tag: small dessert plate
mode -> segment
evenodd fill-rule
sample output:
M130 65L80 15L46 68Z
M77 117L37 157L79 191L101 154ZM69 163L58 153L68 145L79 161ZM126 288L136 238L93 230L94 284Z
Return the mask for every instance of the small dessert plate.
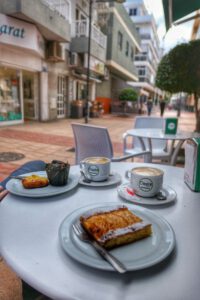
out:
M40 188L29 189L25 189L22 184L21 180L17 179L12 179L8 181L6 185L6 189L12 194L24 197L37 198L50 197L58 195L69 191L76 187L78 184L79 179L79 175L70 173L69 175L68 182L66 185L62 186L53 186L49 184L48 186ZM34 174L37 175L47 177L46 171L36 171L38 172L33 172L24 174L21 176L29 176Z
M117 172L112 172L109 176L107 180L103 181L93 181L87 182L82 175L79 180L79 184L88 186L97 187L103 187L112 185L120 183L122 178L121 178L120 174L116 173Z
M177 196L176 192L170 187L168 186L163 186L163 188L161 190L162 194L166 195L166 199L165 200L161 200L156 197L157 196L149 198L139 196L134 193L132 188L131 188L129 183L122 183L118 188L118 193L123 199L124 200L137 204L144 205L165 205L173 202L176 200Z

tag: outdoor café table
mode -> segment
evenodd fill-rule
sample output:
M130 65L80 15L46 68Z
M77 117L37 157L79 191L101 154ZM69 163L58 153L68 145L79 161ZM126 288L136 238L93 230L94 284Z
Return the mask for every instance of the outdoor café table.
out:
M169 140L174 141L172 142L178 141L177 146L176 144L172 153L169 165L176 165L176 161L177 159L178 153L185 140L192 138L199 137L200 137L199 133L190 132L180 131L175 134L165 134L162 129L158 129L152 128L148 129L148 128L143 129L139 128L141 129L131 129L126 131L126 136L130 136L139 138L143 150L147 150L149 149L152 153L152 144L151 139L160 139ZM145 144L142 138L146 138L148 142L148 149L146 149Z
M98 204L103 206L110 202L127 205L118 195L116 186L96 188L88 186L80 186L69 192L55 197L39 199L17 197L10 194L0 203L0 253L11 267L23 280L36 289L53 299L78 300L161 300L199 300L200 289L200 194L192 192L185 184L183 180L183 168L162 165L158 166L164 170L164 184L173 188L177 194L177 201L171 205L151 206L150 210L166 219L171 225L174 231L176 239L176 245L174 250L168 258L156 265L146 269L119 274L112 271L102 271L77 262L68 256L62 248L59 239L58 233L60 225L64 218L75 210L83 206ZM132 167L145 164L122 162L112 164L112 170L120 173L125 181L124 172ZM79 166L72 166L71 173L79 173Z

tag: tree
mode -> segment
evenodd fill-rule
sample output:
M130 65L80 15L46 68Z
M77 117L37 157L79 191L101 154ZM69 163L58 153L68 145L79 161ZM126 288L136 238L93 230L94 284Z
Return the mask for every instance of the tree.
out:
M130 88L126 88L122 90L119 95L119 100L124 101L137 101L138 94L137 93L134 89Z
M136 91L134 89L130 88L125 88L122 90L121 91L119 95L119 100L122 101L123 109L125 114L126 108L126 102L129 101L133 102L137 101L138 95Z
M200 132L200 110L198 107L198 103L200 95L200 40L196 40L185 43L178 45L174 48L167 54L163 57L158 67L156 78L156 86L161 89L171 93L185 92L189 94L194 94L195 105L194 106L195 110L196 122L196 131Z

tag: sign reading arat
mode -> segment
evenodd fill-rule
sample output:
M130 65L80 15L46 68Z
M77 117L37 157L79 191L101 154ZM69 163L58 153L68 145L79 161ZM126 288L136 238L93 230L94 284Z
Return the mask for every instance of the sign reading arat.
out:
M42 57L44 57L45 49L45 44L44 39L40 33L37 29L35 25L10 17L3 14L0 14L0 44L3 43L1 44L9 45L29 50Z
M18 28L14 26L10 26L5 24L1 25L0 23L0 35L5 34L10 35L15 37L24 38L25 29L23 28Z

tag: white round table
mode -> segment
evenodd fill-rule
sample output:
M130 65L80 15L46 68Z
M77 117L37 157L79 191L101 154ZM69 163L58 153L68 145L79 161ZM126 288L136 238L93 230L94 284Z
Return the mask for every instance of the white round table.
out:
M200 134L198 133L190 132L180 131L175 134L166 134L160 129L151 128L149 129L144 129L140 128L142 129L131 129L126 131L126 136L131 136L139 138L143 150L150 150L152 153L152 144L151 140L154 139L161 139L175 141L177 140L178 142L172 154L170 162L171 165L176 165L177 156L179 151L185 140L193 138L199 138ZM146 138L148 142L148 149L146 149L145 144L142 138Z
M23 280L36 289L53 299L62 300L119 300L123 299L130 300L178 300L187 299L194 300L199 299L200 289L199 281L200 275L200 261L199 257L200 241L200 194L192 192L183 181L183 169L175 167L159 165L165 171L164 184L171 186L177 193L177 201L171 206L150 206L151 210L163 217L170 223L174 230L176 238L176 248L167 259L155 266L144 270L129 272L122 275L115 272L101 271L94 268L87 267L70 258L63 250L59 241L58 232L61 223L65 217L80 207L97 203L104 205L108 202L116 202L116 204L126 204L118 195L116 186L98 188L86 186L79 186L72 191L55 197L39 199L17 197L10 194L0 203L0 252L7 262ZM125 183L124 172L132 167L146 164L126 163L112 163L112 170L121 174ZM79 167L75 166L69 171L75 173L79 172Z

